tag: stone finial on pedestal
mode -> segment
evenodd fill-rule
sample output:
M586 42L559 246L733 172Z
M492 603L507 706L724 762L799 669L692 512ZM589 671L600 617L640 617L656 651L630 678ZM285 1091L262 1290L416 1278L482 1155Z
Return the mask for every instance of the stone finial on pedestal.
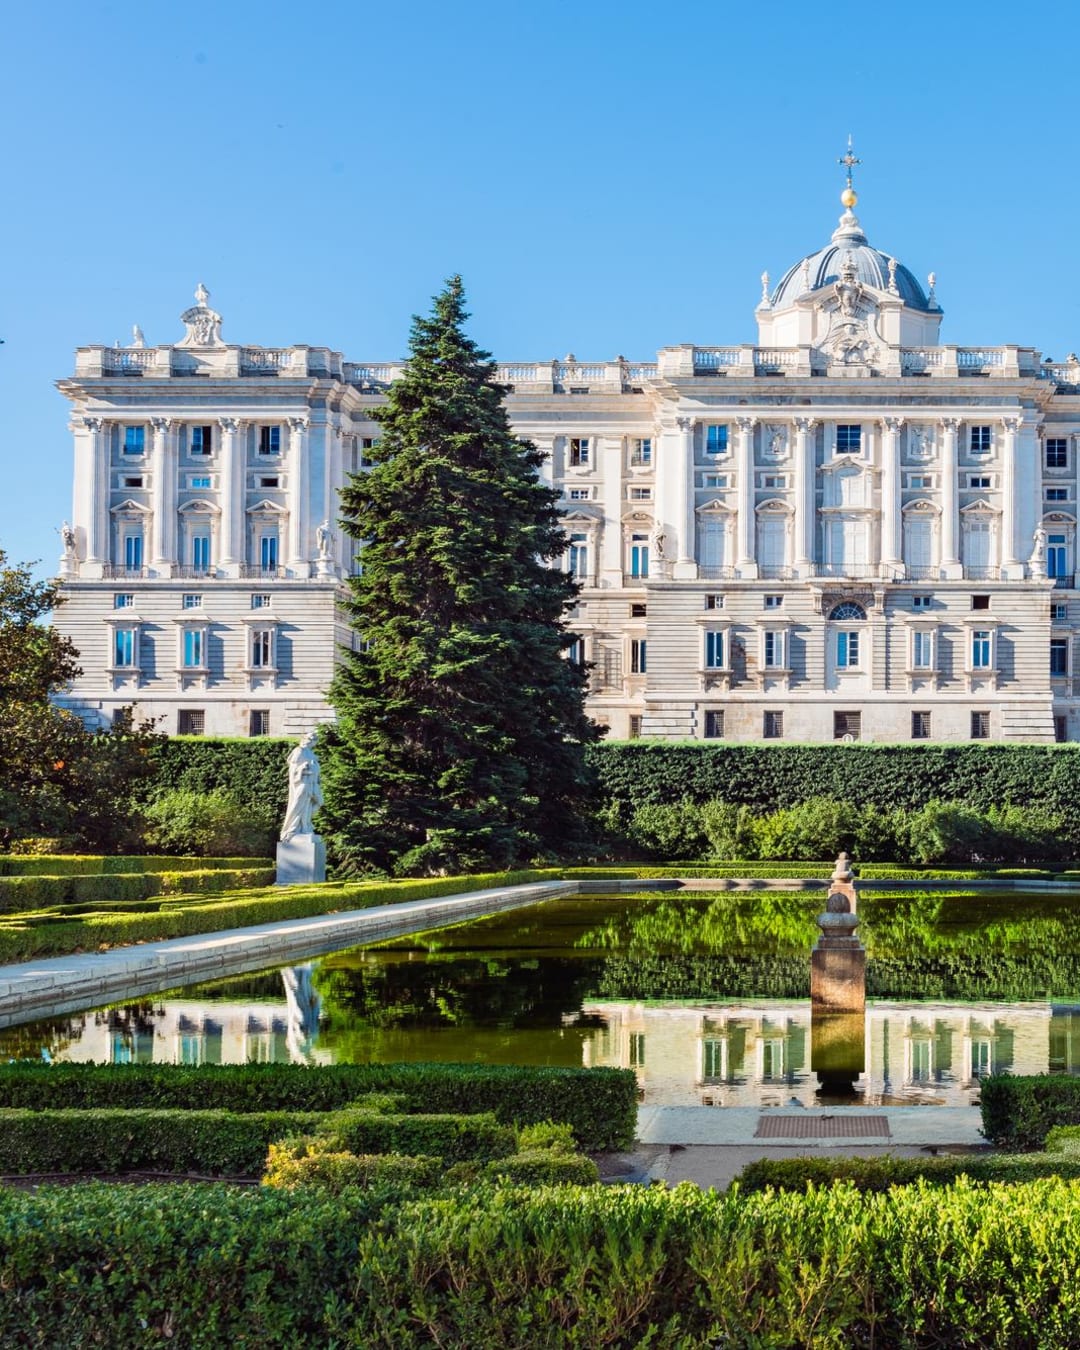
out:
M865 948L855 935L858 920L856 912L856 891L848 855L842 853L837 859L824 912L817 920L821 933L811 957L811 989L812 1011L863 1013L865 1007Z

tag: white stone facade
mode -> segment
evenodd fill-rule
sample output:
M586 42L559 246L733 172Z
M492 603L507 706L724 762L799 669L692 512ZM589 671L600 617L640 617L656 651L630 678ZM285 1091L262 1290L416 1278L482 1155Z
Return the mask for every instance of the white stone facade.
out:
M514 428L546 452L545 476L562 494L570 544L565 564L582 578L575 657L591 662L590 712L618 738L934 741L1080 739L1079 605L1074 587L1080 398L1080 360L1046 363L1032 347L961 348L940 343L941 307L904 266L870 246L849 208L827 246L795 265L756 308L757 343L721 347L665 346L653 362L567 360L500 365ZM338 490L379 431L371 416L400 367L351 363L326 348L228 346L202 287L176 345L78 349L75 376L59 384L74 406L75 511L61 568L67 600L56 622L79 646L85 671L65 700L93 722L132 702L171 732L296 734L329 714L324 698L338 645L352 640L337 607L352 552L336 524Z

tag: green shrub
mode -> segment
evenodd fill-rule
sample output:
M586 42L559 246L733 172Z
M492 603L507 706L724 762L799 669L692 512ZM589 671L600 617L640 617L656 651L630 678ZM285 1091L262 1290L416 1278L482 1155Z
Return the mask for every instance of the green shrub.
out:
M583 1155L548 1149L525 1150L487 1164L483 1172L487 1178L515 1185L533 1186L570 1185L578 1186L596 1184L599 1180L599 1173L595 1163Z
M1056 1126L1051 1128L1047 1135L1045 1147L1047 1153L1053 1154L1076 1155L1080 1154L1080 1124L1070 1126Z
M674 804L656 804L644 805L635 811L630 822L629 837L634 846L652 856L663 858L699 857L706 841L700 811L692 802L684 801Z
M919 1157L808 1157L759 1159L747 1165L736 1179L741 1191L747 1193L766 1190L803 1191L812 1186L826 1187L840 1181L852 1184L861 1192L883 1192L894 1186L912 1184L921 1180L931 1186L949 1186L963 1176L978 1184L1027 1182L1046 1177L1080 1179L1080 1160L1044 1154L989 1154L985 1155Z
M0 913L20 913L67 904L80 905L106 903L111 906L137 902L159 896L178 896L184 894L208 894L274 885L275 872L274 866L256 867L249 866L244 868L145 872L50 875L0 875Z
M228 855L262 857L273 853L278 823L262 801L242 800L223 788L204 793L190 790L174 789L161 793L145 809L145 836L150 846L167 853L213 856Z
M493 1113L471 1114L381 1114L371 1111L344 1109L325 1115L316 1132L326 1140L329 1151L357 1154L384 1153L437 1156L449 1162L501 1158L514 1151L514 1132L510 1126L498 1123Z
M242 802L260 802L265 804L270 818L276 822L283 819L287 800L287 757L296 744L292 739L266 737L229 739L172 737L157 745L152 753L156 776L143 790L146 800L172 790L203 794L221 792Z
M316 1137L304 1137L270 1144L262 1182L264 1186L287 1189L316 1186L334 1194L353 1187L369 1187L376 1184L391 1186L403 1194L412 1190L429 1189L439 1184L446 1168L441 1158L388 1154L358 1155L331 1149L329 1140Z
M316 1112L340 1109L369 1094L389 1094L394 1108L404 1103L406 1110L450 1113L493 1112L501 1123L523 1125L554 1120L570 1124L578 1148L591 1153L629 1147L635 1136L638 1092L634 1072L620 1069L441 1064L264 1065L187 1066L152 1064L107 1065L64 1063L13 1062L0 1065L0 1106L33 1110L98 1107Z
M10 855L0 855L0 877L37 875L55 877L82 876L106 874L203 872L217 869L232 870L251 868L252 860L246 857L184 857L145 855L43 855L31 857L19 857ZM272 856L261 860L270 866Z
M523 1153L541 1150L567 1154L574 1153L576 1146L571 1127L567 1124L545 1120L521 1127L517 1133L516 1144L518 1151Z
M713 856L720 859L750 859L757 858L753 811L747 806L720 800L709 800L701 806L702 828Z
M995 1075L983 1079L980 1085L980 1101L983 1133L989 1141L999 1147L1017 1150L1038 1149L1043 1147L1052 1127L1080 1124L1080 1079L1066 1075L1041 1075L1025 1076Z

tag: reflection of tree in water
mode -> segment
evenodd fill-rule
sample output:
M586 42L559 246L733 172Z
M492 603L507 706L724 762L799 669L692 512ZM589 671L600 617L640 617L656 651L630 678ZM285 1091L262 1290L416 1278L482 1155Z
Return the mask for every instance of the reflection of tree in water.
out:
M88 1019L82 1014L73 1016L53 1018L3 1030L0 1034L0 1059L37 1059L61 1056L73 1042L79 1040Z
M323 1002L324 1027L336 1031L358 1023L377 1028L489 1027L511 1029L559 1027L579 1009L595 988L597 962L591 960L475 957L430 957L424 960L402 960L390 953L373 953L353 965L322 966L315 977Z
M749 894L725 893L705 902L698 896L636 903L588 932L579 940L578 946L613 950L628 958L674 953L703 955L741 950L753 952L765 949L784 954L809 953L817 934L814 918L822 909L824 896L819 892L781 893L767 892Z

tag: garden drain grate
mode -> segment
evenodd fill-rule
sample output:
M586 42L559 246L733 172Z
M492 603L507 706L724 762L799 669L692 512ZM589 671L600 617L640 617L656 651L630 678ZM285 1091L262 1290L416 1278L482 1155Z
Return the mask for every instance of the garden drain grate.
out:
M887 1115L814 1115L800 1114L760 1116L754 1137L759 1139L860 1138L890 1138L890 1130Z

